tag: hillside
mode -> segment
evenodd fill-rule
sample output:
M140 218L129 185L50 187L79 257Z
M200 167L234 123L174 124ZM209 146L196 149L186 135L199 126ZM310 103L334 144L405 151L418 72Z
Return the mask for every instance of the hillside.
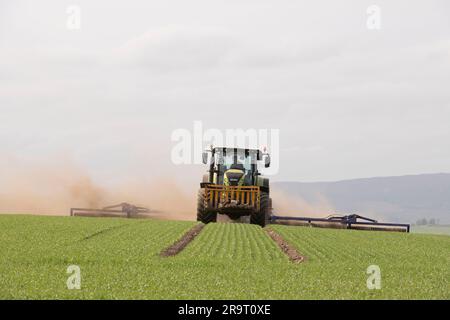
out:
M441 224L450 224L450 174L424 174L417 175L360 179L331 182L304 183L300 182L276 182L272 184L274 190L279 190L293 197L299 197L310 203L326 200L328 204L338 212L347 213L356 213L379 217L390 221L414 223L421 218L432 219L439 219Z

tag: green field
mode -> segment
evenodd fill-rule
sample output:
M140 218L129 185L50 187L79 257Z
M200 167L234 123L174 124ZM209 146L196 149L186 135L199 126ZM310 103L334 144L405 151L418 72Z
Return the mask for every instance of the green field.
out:
M439 234L450 235L450 225L444 225L424 226L415 226L415 225L411 227L411 232L415 233L432 234Z
M424 299L435 298L450 299L450 236L324 229L301 227L273 226L273 228L308 258L301 264L292 264L261 228L252 225L234 224L208 224L197 238L175 257L164 258L159 256L160 251L181 237L195 222L120 219L116 218L91 218L0 215L0 299L93 299L295 299L332 299L411 298ZM368 290L366 268L373 263L381 268L382 286L381 290ZM67 275L66 270L69 265L78 265L81 270L81 290L69 290L66 285Z

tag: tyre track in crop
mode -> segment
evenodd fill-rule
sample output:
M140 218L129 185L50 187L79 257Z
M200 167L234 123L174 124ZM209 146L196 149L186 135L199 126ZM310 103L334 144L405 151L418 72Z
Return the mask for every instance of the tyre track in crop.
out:
M78 241L82 242L93 238L104 234L110 232L114 230L120 229L130 225L132 224L130 223L126 224L125 224L108 227L95 232L84 237L80 240Z
M272 229L270 228L265 228L264 230L270 237L275 242L276 242L279 247L289 258L293 263L300 263L304 261L305 260L305 256L301 255L296 249L295 247L291 245L279 234Z
M183 250L190 242L194 240L197 235L201 232L204 226L204 224L197 224L187 232L178 240L173 244L162 251L160 254L163 257L168 257L173 256L177 254Z

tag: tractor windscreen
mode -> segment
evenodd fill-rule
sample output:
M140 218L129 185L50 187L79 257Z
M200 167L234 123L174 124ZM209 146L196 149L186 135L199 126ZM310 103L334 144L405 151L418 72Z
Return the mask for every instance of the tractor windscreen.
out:
M243 170L247 173L253 171L257 162L257 150L235 149L229 149L222 148L216 149L215 156L215 162L218 166L221 171L225 171L231 169L238 169Z

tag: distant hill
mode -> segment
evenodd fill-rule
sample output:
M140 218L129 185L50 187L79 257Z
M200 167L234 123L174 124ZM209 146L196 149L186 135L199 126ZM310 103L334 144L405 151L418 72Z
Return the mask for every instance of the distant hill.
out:
M338 213L357 213L395 222L408 222L413 223L422 218L431 219L439 219L440 223L445 224L450 223L450 174L441 173L390 177L382 177L347 180L332 182L316 182L312 183L292 182L273 182L272 187L275 192L280 192L294 198L300 198L304 201L314 204L319 199L326 199L327 203Z

